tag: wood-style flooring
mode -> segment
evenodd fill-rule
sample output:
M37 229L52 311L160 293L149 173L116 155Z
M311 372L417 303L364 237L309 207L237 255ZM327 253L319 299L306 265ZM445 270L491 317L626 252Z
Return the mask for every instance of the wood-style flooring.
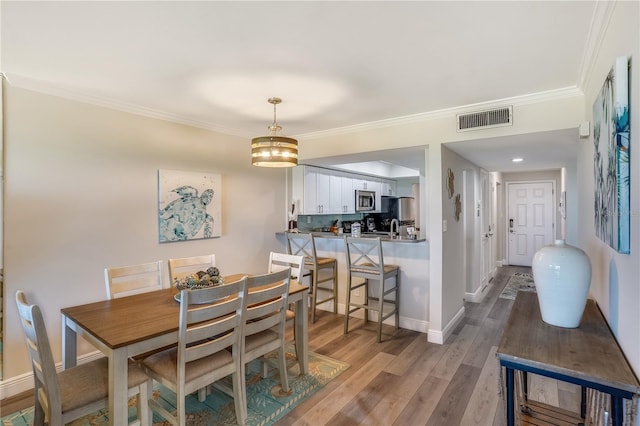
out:
M513 301L498 297L513 272L529 272L529 268L506 266L498 270L482 303L465 303L465 316L444 345L428 343L425 334L386 326L383 329L383 343L376 343L375 323L371 322L365 327L362 320L351 321L348 335L343 335L344 316L318 310L316 323L310 325L309 345L311 350L349 363L351 367L280 420L277 425L435 425L440 426L453 425L506 425L506 416L500 389L500 371L495 353ZM576 386L530 375L529 394L532 399L575 412L579 411L579 390ZM1 402L2 412L9 413L33 404L32 393L28 392Z

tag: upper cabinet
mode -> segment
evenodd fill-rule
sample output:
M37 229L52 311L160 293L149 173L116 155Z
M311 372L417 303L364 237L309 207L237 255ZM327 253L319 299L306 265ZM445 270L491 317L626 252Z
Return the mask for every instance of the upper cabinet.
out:
M353 178L345 175L341 176L342 208L342 214L351 214L355 213L355 195L353 182Z
M395 195L395 181L370 177L332 170L303 165L293 168L292 194L294 202L298 203L298 213L306 215L325 214L355 214L355 190L367 190L376 192L376 212L380 211L381 195Z
M292 188L293 200L298 201L299 214L311 215L316 214L341 214L344 210L342 198L342 177L334 175L327 170L305 166L298 166L293 169L293 177Z
M382 179L381 184L381 188L380 192L382 196L393 196L397 195L396 188L397 190L397 184L395 180Z

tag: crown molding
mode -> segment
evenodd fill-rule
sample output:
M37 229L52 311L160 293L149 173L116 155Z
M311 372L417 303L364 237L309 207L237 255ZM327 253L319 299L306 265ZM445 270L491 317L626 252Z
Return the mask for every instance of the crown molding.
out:
M493 108L508 105L518 106L580 96L584 93L575 86L571 86L552 90L525 95L488 101L421 113L388 119L320 131L294 135L299 140L308 140L338 135L381 129L395 126L419 123L442 118L453 117L457 114ZM246 133L240 130L214 125L210 123L191 119L182 116L89 94L65 87L55 86L46 82L25 76L15 74L9 75L5 74L6 81L12 86L111 109L147 117L176 123L237 137L246 137Z
M578 83L577 87L583 90L588 84L592 76L595 64L617 2L615 1L598 1L595 6L590 25L587 41L585 45L581 62L577 81Z
M114 100L81 92L74 89L56 86L40 80L25 76L15 74L5 75L7 82L12 86L70 100L82 102L115 110L166 121L203 129L232 136L246 137L246 135L239 130L211 124L211 123L195 120L178 115L137 105Z
M438 110L406 116L349 126L342 127L328 130L295 135L298 140L308 140L339 135L385 128L395 126L419 123L442 118L453 117L457 114L489 109L507 105L520 106L556 100L583 96L585 94L575 86L562 88L515 97L505 98Z

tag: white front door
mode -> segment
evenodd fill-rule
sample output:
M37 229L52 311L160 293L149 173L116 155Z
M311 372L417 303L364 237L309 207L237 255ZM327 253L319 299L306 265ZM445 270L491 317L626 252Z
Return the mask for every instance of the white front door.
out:
M538 249L553 242L554 236L554 225L553 221L554 215L554 186L553 182L532 182L530 183L508 183L508 213L507 217L508 245L508 264L512 265L531 266L533 256Z

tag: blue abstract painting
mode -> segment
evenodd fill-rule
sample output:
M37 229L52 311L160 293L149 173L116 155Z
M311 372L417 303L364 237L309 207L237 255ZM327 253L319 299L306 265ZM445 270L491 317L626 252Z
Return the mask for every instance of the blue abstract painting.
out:
M594 133L593 139L594 147L594 175L595 181L594 214L596 235L618 252L626 254L630 253L630 135L629 112L629 86L628 82L629 68L628 57L617 57L615 64L606 77L602 88L593 105Z
M159 228L159 239L160 243L218 237L221 235L221 178L219 174L165 170L158 170L158 188L159 210L158 214Z

